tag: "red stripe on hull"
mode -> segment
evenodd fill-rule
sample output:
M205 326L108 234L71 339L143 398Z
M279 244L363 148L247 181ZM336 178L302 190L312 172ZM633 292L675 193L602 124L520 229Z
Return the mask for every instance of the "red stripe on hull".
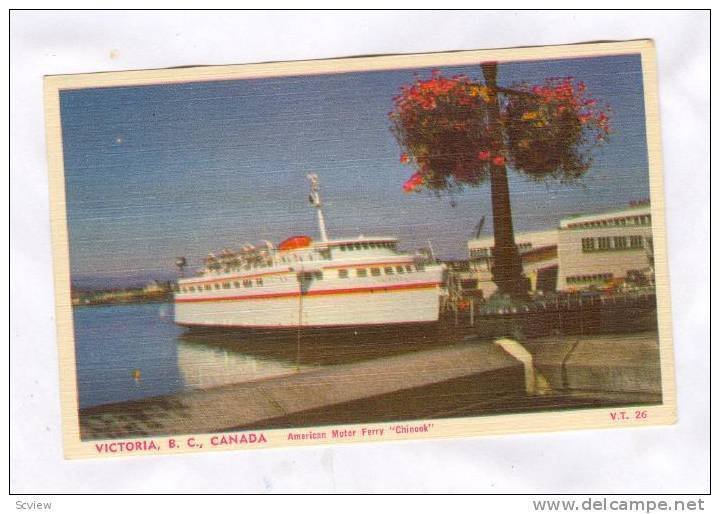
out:
M381 292L403 290L432 288L440 285L440 282L426 282L428 283L406 284L391 285L378 287L376 286L361 288L334 289L311 291L303 294L303 296L315 296L345 294L372 293L376 291ZM294 291L289 293L270 293L254 295L232 296L212 298L205 297L201 298L191 298L175 299L175 303L198 302L210 302L231 301L269 299L285 297L296 297L302 294L298 291Z

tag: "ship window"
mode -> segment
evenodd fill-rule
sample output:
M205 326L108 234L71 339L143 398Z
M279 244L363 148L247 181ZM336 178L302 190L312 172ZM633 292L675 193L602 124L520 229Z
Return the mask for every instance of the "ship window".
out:
M338 271L338 277L341 278L348 278L348 270L346 269L341 269L339 270Z
M243 286L246 287L251 287L252 285L252 281L250 280L243 280Z
M211 288L212 287L208 284L207 284L204 286L205 290L210 290Z
M364 243L362 244L363 248L364 249L369 249L369 245L368 243Z
M394 272L393 268L388 266L384 268L385 274L390 275L392 275Z
M408 273L411 273L413 271L412 266L408 265L406 265L405 268Z
M424 264L419 263L415 265L418 272L420 272L424 271L425 267Z
M220 285L219 283L215 283L214 285L215 289L220 289Z
M228 282L226 282L222 284L223 289L229 289L230 287L230 283Z
M595 239L593 238L582 238L582 251L585 253L594 251L595 247Z
M256 285L261 286L263 285L263 279L261 278L257 278L255 281Z
M235 288L239 288L240 287L240 283L237 281L236 280L233 284Z
M381 270L378 268L371 268L370 271L372 276L378 276L381 274Z
M357 277L367 277L367 269L363 268L361 268L356 270Z
M322 280L323 278L323 273L320 271L315 271L313 274L315 279L318 280Z
M361 243L354 243L354 248L357 250L361 250L362 248L362 247Z
M347 250L345 245L340 245L340 249L341 251L345 251Z
M192 292L196 291L195 290L195 287L194 286L190 286L189 290Z
M404 273L405 271L403 266L396 266L396 269L397 273Z

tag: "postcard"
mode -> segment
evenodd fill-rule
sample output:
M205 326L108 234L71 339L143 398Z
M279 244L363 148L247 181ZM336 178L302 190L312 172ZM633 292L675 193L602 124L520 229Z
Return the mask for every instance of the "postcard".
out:
M47 76L44 82L64 452L67 458L112 457L457 437L609 427L632 427L675 423L676 411L655 50L650 40L560 46Z

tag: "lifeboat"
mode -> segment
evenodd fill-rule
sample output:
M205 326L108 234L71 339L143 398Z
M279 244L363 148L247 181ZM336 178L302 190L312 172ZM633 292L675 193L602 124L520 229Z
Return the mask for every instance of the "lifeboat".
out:
M302 235L300 236L294 236L284 240L278 245L278 249L282 251L292 250L309 247L312 242L312 238L308 236Z

